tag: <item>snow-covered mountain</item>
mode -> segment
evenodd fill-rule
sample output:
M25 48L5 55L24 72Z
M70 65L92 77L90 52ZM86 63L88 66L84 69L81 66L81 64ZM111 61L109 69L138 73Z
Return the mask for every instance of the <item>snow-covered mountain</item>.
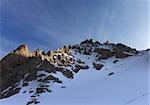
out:
M66 46L55 51L48 51L47 53L43 51L38 49L32 52L29 50L27 45L21 45L15 50L11 52L0 61L1 63L0 71L1 75L0 81L1 83L0 105L28 105L32 104L45 105L110 105L149 105L150 92L149 89L149 73L150 69L148 65L149 65L149 58L150 52L149 50L137 51L137 50L124 45L120 43L116 44L111 43L107 42L103 44L97 41L91 39L83 41L79 44Z

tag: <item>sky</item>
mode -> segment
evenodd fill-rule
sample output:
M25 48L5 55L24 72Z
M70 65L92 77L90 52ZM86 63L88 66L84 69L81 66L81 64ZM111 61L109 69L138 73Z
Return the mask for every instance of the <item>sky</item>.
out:
M66 44L71 44L78 43L88 38L88 39L92 38L101 42L104 42L108 40L113 43L122 43L140 50L145 49L149 47L150 49L150 44L148 41L149 35L149 31L148 26L150 22L148 21L148 17L150 17L148 13L149 8L148 7L148 0L1 0L0 3L0 57L3 57L8 52L13 50L21 44L27 44L31 50L36 50L34 49L40 48L44 50L55 49L59 48Z

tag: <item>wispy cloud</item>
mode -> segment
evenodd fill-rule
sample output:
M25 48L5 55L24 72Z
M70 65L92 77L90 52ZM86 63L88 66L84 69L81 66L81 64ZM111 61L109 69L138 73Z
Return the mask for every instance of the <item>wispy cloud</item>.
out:
M126 42L130 45L135 45L136 48L141 48L143 45L145 49L145 41L139 46L140 39L135 39L138 41L134 42L130 39L136 37L142 37L144 31L146 30L144 25L146 20L144 20L146 16L146 5L142 2L140 3L135 1L130 3L126 1L127 5L123 5L122 1L115 0L115 2L110 0L110 2L103 0L102 1L96 0L85 0L81 2L80 0L75 1L71 0L68 1L54 0L3 0L3 5L1 5L1 19L2 33L2 37L10 41L10 42L14 42L18 44L25 43L29 44L32 48L36 48L39 46L46 49L55 49L60 47L65 44L76 43L87 38L91 38L102 41L109 39L109 40L116 41ZM138 35L134 32L137 31ZM144 34L144 40L145 38L145 33ZM138 25L138 30L136 30ZM7 44L5 47L6 48Z

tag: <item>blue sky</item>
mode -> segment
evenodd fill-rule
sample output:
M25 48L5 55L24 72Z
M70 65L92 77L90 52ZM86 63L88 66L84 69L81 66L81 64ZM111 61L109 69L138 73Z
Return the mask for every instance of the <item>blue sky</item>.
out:
M1 0L0 6L1 10L0 20L1 28L0 40L1 44L0 52L0 56L4 56L6 52L10 51L16 48L20 44L25 43L29 45L32 50L38 48L46 50L51 49L56 49L61 47L65 44L77 43L88 38L92 38L101 42L108 40L111 42L117 43L120 42L139 49L145 49L150 46L150 43L148 46L148 0Z

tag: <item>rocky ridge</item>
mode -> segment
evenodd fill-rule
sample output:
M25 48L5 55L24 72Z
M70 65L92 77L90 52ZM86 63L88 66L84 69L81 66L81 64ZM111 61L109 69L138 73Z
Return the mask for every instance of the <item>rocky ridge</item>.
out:
M63 74L66 78L73 79L75 74L76 73L77 73L81 70L87 70L90 68L88 64L87 65L85 61L80 58L76 56L79 55L86 55L87 57L94 56L94 60L90 62L93 66L91 67L96 69L94 70L101 70L105 65L106 64L100 61L114 57L115 58L114 63L117 63L121 59L135 55L136 55L140 52L135 49L131 48L120 43L116 44L111 43L107 42L103 44L97 41L93 41L92 39L87 39L79 44L66 46L55 51L49 50L51 51L46 52L39 49L38 49L34 51L30 51L27 45L21 45L15 50L11 52L3 58L1 59L0 64L0 72L1 76L0 81L0 98L6 98L11 96L20 92L20 91L23 87L27 87L30 83L32 81L38 82L38 86L34 89L29 90L28 92L31 94L29 102L27 102L27 105L32 104L36 104L41 103L37 100L41 93L48 92L52 92L51 88L49 84L54 83L62 84L64 82L58 78L60 77L53 76L59 72ZM110 73L109 76L114 74L115 73ZM23 93L25 93L28 91L24 91Z

